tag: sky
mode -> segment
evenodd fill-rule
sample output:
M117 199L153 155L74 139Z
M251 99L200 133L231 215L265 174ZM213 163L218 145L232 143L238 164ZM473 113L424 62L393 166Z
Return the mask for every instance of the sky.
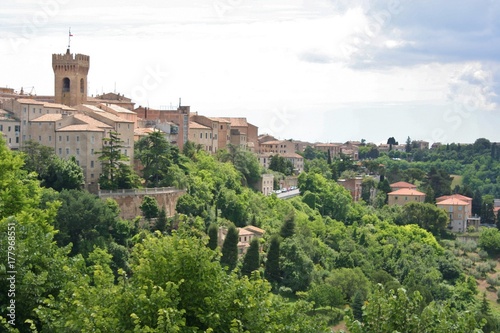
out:
M259 133L269 133L280 139L293 139L314 142L341 142L364 139L368 142L385 143L390 136L403 144L407 138L437 142L473 142L480 137L500 142L499 84L500 76L500 2L493 0L385 0L170 0L166 1L146 0L85 0L16 0L3 3L0 20L0 85L41 95L53 94L54 77L50 62L52 53L65 53L68 46L68 28L72 31L71 52L90 55L88 95L116 92L132 98L136 104L153 108L176 108L180 102L191 107L191 111L208 116L244 117L259 128Z

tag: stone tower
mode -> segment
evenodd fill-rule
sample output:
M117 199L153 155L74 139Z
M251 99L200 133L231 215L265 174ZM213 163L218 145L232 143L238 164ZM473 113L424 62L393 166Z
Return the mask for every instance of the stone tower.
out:
M66 54L52 54L52 65L55 77L55 103L64 104L68 106L74 106L80 104L85 103L87 99L87 77L89 69L89 62L90 56L79 54L72 55L68 47Z

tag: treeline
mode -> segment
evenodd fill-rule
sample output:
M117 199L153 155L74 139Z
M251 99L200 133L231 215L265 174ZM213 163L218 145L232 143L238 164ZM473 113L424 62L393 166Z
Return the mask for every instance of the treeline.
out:
M346 318L350 332L370 332L405 331L402 325L409 317L414 328L411 332L464 332L478 330L487 322L493 328L497 320L494 314L483 314L475 279L467 275L452 251L438 242L444 228L441 215L426 204L417 204L403 208L383 205L379 208L353 202L348 192L331 178L325 176L320 164L311 168L299 177L300 196L284 201L273 195L266 197L248 187L262 170L255 168L257 158L236 149L223 151L212 157L189 143L182 153L165 144L161 138L150 137L148 144L136 153L144 168L145 181L163 186L177 182L187 187L187 193L179 199L177 206L178 215L172 218L163 218L153 202L142 203L145 220L124 221L118 218L117 205L110 201L103 201L81 190L63 190L59 192L41 187L35 175L23 169L24 155L10 152L2 141L0 148L0 243L6 245L8 223L16 224L16 327L9 325L5 316L10 300L5 292L0 295L2 326L11 331L30 332L79 332L83 331L124 332L328 332L330 326ZM263 237L253 242L246 255L235 256L236 227L254 225L266 231ZM217 241L219 227L229 230L221 248ZM339 168L352 168L347 161L331 161ZM385 316L383 321L373 312L378 303ZM8 282L3 278L0 288L8 290ZM1 263L6 262L6 253L0 253Z

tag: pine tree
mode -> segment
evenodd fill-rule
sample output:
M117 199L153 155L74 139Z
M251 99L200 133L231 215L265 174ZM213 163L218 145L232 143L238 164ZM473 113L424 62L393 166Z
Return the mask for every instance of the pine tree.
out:
M428 203L435 204L435 193L431 186L427 186L425 190L425 201L423 202Z
M362 308L364 304L364 301L362 293L358 290L355 294L351 303L352 312L355 319L361 322L362 320L363 310Z
M293 212L290 212L285 218L284 224L282 226L280 232L281 237L286 238L292 237L294 235L295 231L295 216Z
M166 211L162 208L161 208L158 214L155 225L155 230L158 230L163 233L164 232L166 231L167 221Z
M213 250L214 250L217 248L218 244L218 228L216 224L210 224L209 228L208 229L208 237L209 235L208 247Z
M259 242L257 238L253 238L251 242L247 252L244 258L242 268L241 270L242 274L249 276L253 271L258 270L260 266L259 247Z
M281 279L280 269L279 265L280 249L280 245L278 237L274 236L271 241L267 254L267 260L265 264L265 272L264 274L266 279L271 283L279 283Z
M228 267L231 272L236 266L238 258L238 248L237 243L238 245L239 234L237 228L233 225L231 225L228 230L227 234L222 247L222 256L220 261L222 265Z

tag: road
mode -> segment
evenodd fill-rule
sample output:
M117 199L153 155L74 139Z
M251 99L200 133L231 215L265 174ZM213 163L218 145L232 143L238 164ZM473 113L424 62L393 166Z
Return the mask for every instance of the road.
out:
M295 189L287 192L282 192L284 193L277 194L277 197L281 199L287 199L295 196L300 195L300 193L299 189Z

